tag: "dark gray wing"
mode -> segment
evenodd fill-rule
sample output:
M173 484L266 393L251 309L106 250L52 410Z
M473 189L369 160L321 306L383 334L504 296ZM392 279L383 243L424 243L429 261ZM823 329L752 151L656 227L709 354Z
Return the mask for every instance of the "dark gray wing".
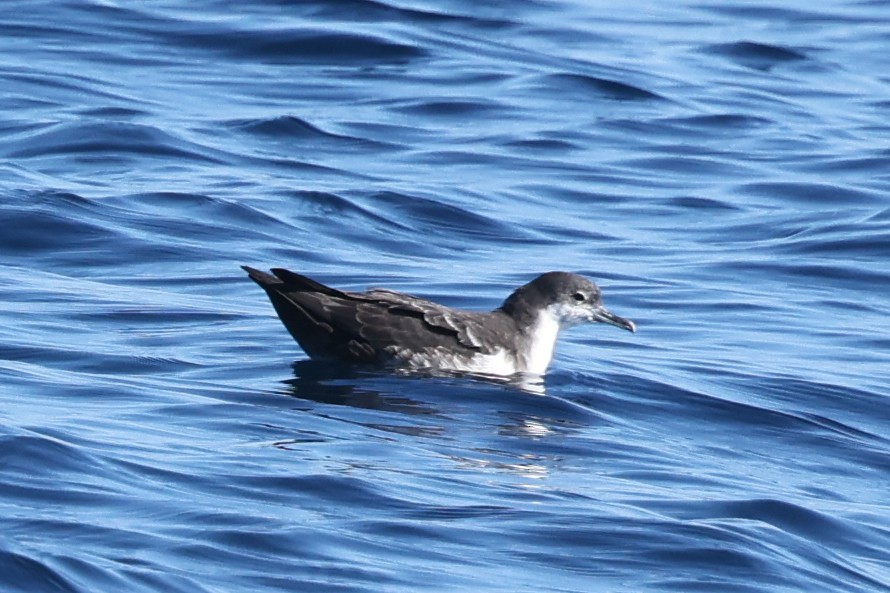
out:
M370 344L333 323L329 309L338 302L348 302L349 298L347 294L324 285L304 276L280 269L273 269L275 276L246 266L241 266L251 278L265 290L280 319L292 336L309 356L316 358L331 358L355 361L373 362L377 359L378 353Z
M252 278L265 289L283 323L301 346L312 357L335 358L358 362L384 361L398 352L443 349L465 355L492 352L490 345L484 338L491 322L503 322L500 314L457 311L427 300L393 291L377 289L362 293L344 292L326 286L308 278L282 269L273 269L274 276L245 267Z
M492 324L508 320L496 314L454 309L417 297L399 292L379 288L351 295L375 306L358 306L358 320L363 323L363 334L378 341L396 345L422 342L426 348L445 348L459 353L470 354L476 353L489 354L493 351L491 340L486 339Z

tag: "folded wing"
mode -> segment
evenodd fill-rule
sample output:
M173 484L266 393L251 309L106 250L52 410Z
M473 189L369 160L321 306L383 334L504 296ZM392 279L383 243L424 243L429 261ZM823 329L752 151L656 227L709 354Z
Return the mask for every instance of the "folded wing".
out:
M427 300L393 291L377 289L362 293L340 291L298 274L282 269L272 269L275 276L244 266L250 277L264 288L283 323L302 348L313 358L331 358L355 362L383 362L408 350L429 351L443 349L466 356L490 353L480 338L485 330L482 317L494 314L457 311Z

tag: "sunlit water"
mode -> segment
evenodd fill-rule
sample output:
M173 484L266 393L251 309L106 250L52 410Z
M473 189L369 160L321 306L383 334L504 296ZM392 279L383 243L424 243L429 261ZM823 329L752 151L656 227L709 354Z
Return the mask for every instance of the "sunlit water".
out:
M398 2L373 0L227 3L78 1L5 2L0 10L0 589L5 592L558 591L890 591L890 50L890 10L884 2ZM599 281L608 308L637 322L637 335L606 327L579 327L563 337L541 395L481 380L412 377L328 368L307 361L239 265L289 267L344 289L386 286L467 308L490 308L539 272L564 268Z

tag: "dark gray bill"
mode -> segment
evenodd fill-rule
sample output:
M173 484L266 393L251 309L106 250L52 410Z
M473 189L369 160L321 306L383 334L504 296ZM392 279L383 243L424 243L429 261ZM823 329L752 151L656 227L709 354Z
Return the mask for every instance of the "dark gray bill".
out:
M636 326L632 321L613 314L604 308L600 307L594 311L593 317L594 321L606 323L632 332L636 332Z

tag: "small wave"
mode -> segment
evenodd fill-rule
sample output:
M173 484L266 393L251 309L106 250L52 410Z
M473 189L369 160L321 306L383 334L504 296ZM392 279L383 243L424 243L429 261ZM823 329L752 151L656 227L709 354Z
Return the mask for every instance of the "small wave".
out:
M882 204L885 198L882 194L852 187L827 183L779 181L745 183L737 187L737 191L749 195L761 196L793 203L822 204L836 204L845 208L850 208L856 205Z
M695 196L683 196L672 198L667 201L668 205L676 206L683 209L707 211L734 210L740 210L737 206L725 200Z
M295 191L292 195L300 201L302 208L314 210L325 216L335 215L344 219L348 218L361 220L397 230L406 231L410 228L395 217L383 215L375 212L346 197L329 192L313 191Z
M761 133L765 127L775 125L773 121L767 118L730 113L680 117L669 117L649 119L638 118L634 119L623 118L607 119L600 123L602 127L616 130L622 134L644 135L647 139L662 138L672 143L671 153L683 152L700 156L705 155L712 157L718 156L713 150L707 147L706 140L712 139L722 143L729 134L745 136ZM675 146L676 141L685 137L691 143L683 146ZM734 160L738 167L738 159Z
M79 593L84 590L79 588L66 576L67 568L60 571L52 567L46 558L33 557L43 554L30 555L24 552L18 552L8 549L0 543L0 582L15 588L5 590L10 592L51 591L55 593ZM23 587L19 588L20 583Z
M39 467L43 472L65 471L74 467L95 466L95 461L78 447L74 446L59 439L36 433L5 435L0 436L0 464L4 469L5 474L16 472L30 474L34 467Z
M401 149L399 145L393 143L330 132L299 117L288 115L270 118L234 120L223 123L226 127L243 132L261 138L267 138L285 143L292 141L316 150L325 150L336 151L352 149L362 149L379 153L379 151Z
M248 206L198 194L150 193L105 199L89 200L75 193L51 192L21 192L0 207L8 227L0 236L0 247L10 256L14 255L33 266L41 256L52 266L69 265L85 265L89 267L121 265L135 261L155 261L187 258L204 249L189 239L198 236L215 237L214 241L219 248L228 241L257 239L261 236L255 228L272 228L273 219ZM258 227L250 222L262 222Z
M55 124L8 144L5 152L7 157L21 159L63 155L68 156L101 155L110 159L121 160L126 155L145 157L151 156L209 162L216 162L215 158L179 139L154 127L139 124L112 122L93 123L88 121Z
M0 235L0 250L9 255L18 255L27 259L42 254L53 256L61 251L101 251L109 245L119 243L120 234L100 222L91 221L59 211L25 208L11 208L7 206L0 209L3 214L4 230Z
M730 501L708 505L714 513L730 518L760 521L792 534L806 538L822 545L837 546L840 542L857 547L863 534L847 527L846 523L798 504L776 499L754 499L751 500Z
M767 118L763 117L734 113L722 113L714 114L667 118L661 121L680 127L687 127L699 129L733 130L746 129L757 129L775 123Z
M213 27L198 31L181 31L178 36L183 45L205 48L243 59L258 60L270 63L305 63L328 64L361 63L402 63L424 57L427 53L422 48L363 33L337 32L326 29L299 29L253 30L224 29Z
M511 147L520 149L524 151L545 152L564 152L581 149L581 145L564 139L548 138L537 138L533 139L513 140L504 141L503 145L507 147Z
M489 116L490 112L504 109L501 105L492 101L452 98L454 99L427 99L402 106L396 107L394 111L419 115L446 117Z
M328 132L304 119L289 115L271 118L236 120L225 123L228 127L245 131L254 134L262 136L311 140L323 140L344 141L352 143L359 142L372 144L370 140ZM385 143L373 142L377 146L385 146Z
M373 193L369 198L376 207L389 213L394 220L411 221L417 230L424 234L447 235L459 240L462 237L472 237L476 240L488 240L499 242L511 237L517 237L517 231L505 222L441 200L389 191Z
M808 59L805 54L793 49L776 45L745 41L731 43L719 44L707 46L702 49L706 52L727 57L739 64L749 68L767 71L780 64L795 61L800 61Z
M661 95L638 86L616 80L589 75L572 73L558 73L544 76L542 80L543 86L556 92L589 95L616 100L629 101L638 101L661 100L665 99Z
M886 155L882 156L858 156L854 157L842 156L831 158L819 158L794 166L799 170L814 174L824 174L828 172L858 176L862 174L869 173L880 176L890 169L890 158Z
M314 139L319 138L340 138L340 136L327 132L303 119L293 116L280 116L275 118L234 120L225 123L228 127L262 135L278 137L282 136L289 137Z
M490 23L490 19L481 20L474 16L465 16L436 11L432 8L422 9L418 7L412 8L400 6L383 1L371 0L340 0L334 3L323 0L307 0L294 5L289 4L307 16L312 17L331 18L339 21L350 20L364 23L373 22L388 22L392 21L404 23L441 23L462 22L475 23L479 22ZM435 7L443 11L447 7Z

